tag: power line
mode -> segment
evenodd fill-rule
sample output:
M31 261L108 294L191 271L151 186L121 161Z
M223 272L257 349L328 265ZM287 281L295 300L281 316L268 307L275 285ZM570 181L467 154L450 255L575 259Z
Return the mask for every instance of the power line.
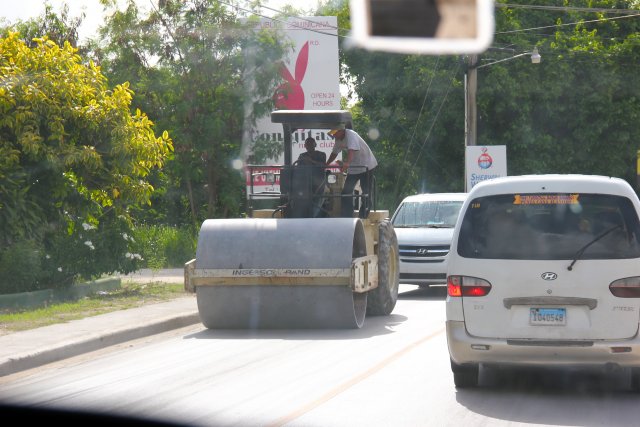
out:
M543 10L565 12L574 12L597 13L622 14L623 13L640 14L640 10L632 9L618 9L596 8L585 7L569 6L534 5L513 4L507 3L495 3L495 7L500 8L514 8L536 10Z
M617 17L605 18L590 20L567 23L561 24L553 24L555 25L537 27L515 30L496 32L494 34L505 34L521 32L552 28L590 23L610 21L614 20L631 18L640 17L640 13L636 13L638 14L634 14Z
M437 120L440 113L447 99L452 86L456 76L460 68L461 62L458 62L456 69L453 74L446 92L440 105L435 117L434 118L425 138L416 157L413 167L416 165L421 155L422 151L428 140Z
M434 70L430 80L417 118L415 124L410 140L402 160L402 165L406 161L411 149L420 119L426 103L430 89L438 69L440 57L438 56ZM397 175L396 180L394 187L394 194L397 194L400 180L403 171L402 168Z
M220 0L216 0L217 2L242 11L252 15L257 16L273 21L301 29L309 31L328 36L335 36L340 37L347 38L347 36L343 36L339 34L333 34L310 28L309 28L290 22L260 14L252 10L248 9ZM303 20L317 24L316 21L309 20L301 17L293 16L295 18ZM338 28L330 26L333 28Z
M425 146L433 130L438 119L440 113L444 105L448 98L448 95L454 82L460 68L461 62L458 62L457 66L452 76L447 90L433 119L426 136L420 147L413 163L411 169L415 168L419 160ZM399 195L395 195L396 199L396 203L400 201ZM442 169L442 171L446 173L446 170Z
M275 9L267 6L261 5L260 8L269 10L280 14L290 16L281 10ZM291 17L305 21L313 23L315 23L316 22L296 15L291 15ZM338 27L327 24L326 27L338 30L340 30Z
M603 22L612 20L632 18L640 16L640 10L636 11L632 9L615 9L587 8L566 6L552 6L522 5L503 3L497 3L495 7L508 8L516 8L563 11L573 11L597 13L620 13L637 12L623 16L582 21L521 29L495 32L496 35L503 34L508 34L554 28L598 22ZM304 30L318 33L323 35L339 37L345 39L351 39L351 36L345 35L327 33L319 30L304 27L298 24L267 16L245 8L221 0L217 0L217 2L253 15L257 16ZM281 14L286 15L283 11L266 6L259 6L261 7ZM312 23L317 22L295 15L289 15L291 17ZM340 28L330 25L325 26L340 31Z
M438 56L436 62L433 72L423 99L423 102L417 118L416 119L416 123L413 130L408 148L410 148L413 142L420 119L432 84L438 69L439 64L440 60L440 56ZM408 149L405 155L405 160L409 150Z

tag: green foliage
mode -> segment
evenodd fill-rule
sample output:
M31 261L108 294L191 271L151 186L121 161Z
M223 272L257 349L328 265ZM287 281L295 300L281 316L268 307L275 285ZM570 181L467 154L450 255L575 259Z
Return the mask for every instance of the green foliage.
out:
M278 60L288 52L275 33L253 31L239 11L214 0L163 0L146 15L131 0L121 9L114 0L102 0L112 14L101 31L101 37L88 46L94 64L83 65L77 51L61 42L73 39L74 20L48 12L18 36L6 33L0 44L0 243L6 260L26 251L15 244L34 241L34 252L51 258L33 259L33 271L57 272L46 279L62 284L111 269L128 271L139 266L179 266L192 255L187 243L176 243L176 254L167 254L166 244L157 242L143 261L132 256L144 250L121 236L132 234L132 223L159 224L196 227L204 218L241 216L245 205L243 177L231 165L241 154L244 124L272 108L270 96L275 86ZM492 48L478 56L480 65L513 57L537 46L543 59L533 66L526 55L478 69L478 144L507 146L509 174L558 172L594 173L619 176L635 183L636 129L640 114L640 75L634 71L640 57L640 19L607 19L618 15L574 9L581 7L612 9L639 9L635 1L607 0L564 2L573 8L549 10L530 7L549 4L544 0L519 0L496 8L496 32ZM392 210L405 195L418 192L461 191L464 187L464 57L402 55L347 49L341 44L341 79L353 92L356 105L351 107L357 131L368 141L380 162L377 172L378 207ZM341 35L346 35L350 25L348 1L323 1L317 15L337 15ZM170 154L170 136L155 137L151 120L142 113L131 114L132 107L147 112L159 128L169 131L177 149ZM131 82L109 89L103 72L116 82ZM240 90L248 79L257 83L250 93ZM167 241L157 236L139 239L151 242ZM29 40L47 33L51 39Z
M18 242L25 240L36 242L45 274L38 285L54 287L67 285L79 277L88 278L115 271L129 272L136 268L135 260L125 259L128 244L121 235L130 231L129 207L149 203L153 188L147 178L151 171L162 166L172 149L171 140L165 131L159 138L154 135L152 122L140 110L130 113L132 93L127 83L109 88L105 77L94 63L83 64L75 49L68 42L61 46L46 38L34 39L35 47L29 47L17 33L8 33L0 42L0 201L0 243L12 259L24 253Z
M453 56L445 57L392 54L344 47L345 40L340 38L341 48L340 55L343 72L341 76L342 83L348 86L358 100L357 105L351 108L356 129L368 142L379 161L376 177L379 207L393 211L404 196L418 192L462 191L464 167L464 94L462 81L463 71L461 59ZM318 13L322 15L337 15L340 28L349 29L349 2L335 0L323 3Z
M245 185L240 172L232 167L233 161L241 158L241 147L245 125L272 108L271 98L278 76L278 61L286 51L273 32L255 31L255 20L244 21L241 10L213 0L197 0L191 1L165 0L147 14L140 11L135 1L128 1L121 9L113 2L106 2L112 14L100 31L101 39L91 46L94 55L111 78L130 81L136 91L135 104L147 111L154 111L154 121L171 131L175 146L175 155L164 170L167 196L154 200L156 212L167 212L165 217L154 216L165 223L199 225L204 218L240 216ZM244 91L246 81L256 82L250 93Z
M197 231L189 227L175 227L156 225L146 225L136 227L133 234L139 253L143 260L142 266L154 269L169 268L182 268L187 261L195 258L195 254L197 241Z
M41 16L23 22L19 22L11 28L5 29L2 35L3 37L7 36L9 30L20 34L24 42L31 48L36 47L38 43L33 39L46 37L61 47L67 41L74 47L78 47L78 30L85 16L84 12L78 17L70 17L68 4L64 3L60 6L59 13L56 13L51 5L46 1L44 2L45 10Z
M21 241L0 250L0 294L7 294L37 290L41 289L40 284L42 277L42 248L37 242L31 241Z
M639 10L638 1L606 0L565 2L568 10L537 8L550 5L544 0L518 0L495 8L496 27L494 41L490 49L478 56L480 65L502 60L506 61L478 69L477 109L478 113L478 144L507 146L508 175L535 173L581 173L619 176L635 184L635 161L638 144L635 130L640 114L640 76L634 69L640 58L640 20L636 17L620 19L620 14L595 12L579 8L626 9ZM360 132L364 137L371 128L376 130L377 138L369 137L369 142L380 163L377 174L378 196L391 210L405 195L421 192L464 191L464 149L465 133L464 76L467 58L455 56L421 56L384 53L344 48L345 41L341 39L341 64L344 70L342 83L349 83L358 97L358 121L367 124ZM339 16L339 28L349 28L349 6L347 1L332 0L324 3L317 14ZM536 45L542 56L541 64L531 64L528 55L516 56L532 50Z
M634 132L640 111L640 77L632 71L631 64L637 63L640 47L637 36L640 25L637 19L611 19L612 15L574 10L563 12L523 10L499 13L500 20L507 28L534 27L542 23L571 24L556 27L547 38L540 39L531 33L498 35L495 42L520 46L527 50L536 45L542 54L542 63L533 66L529 61L516 60L480 69L478 87L479 137L494 144L507 145L509 174L538 173L584 173L619 176L635 184L635 153L638 147ZM575 3L570 6L610 9L638 9L637 2L601 0ZM596 19L604 19L599 22L588 22Z
M81 278L87 279L96 278L104 274L121 273L128 273L138 268L139 259L131 255L135 247L135 243L131 237L131 229L130 222L122 216L116 217L113 210L103 215L98 226L87 223L83 223L73 227L73 232L62 233L57 230L45 233L45 254L46 261L44 270L47 274L44 278L45 283L49 283L52 288L69 285Z

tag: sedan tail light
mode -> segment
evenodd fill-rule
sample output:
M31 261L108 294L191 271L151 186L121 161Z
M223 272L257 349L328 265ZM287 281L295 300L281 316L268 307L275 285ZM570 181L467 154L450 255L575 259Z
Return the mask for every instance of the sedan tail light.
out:
M447 281L447 287L448 295L452 297L478 297L485 296L491 291L491 284L486 280L478 278L466 276L448 276Z
M620 279L613 282L609 285L609 289L614 296L624 298L640 298L640 277L636 276L637 277L632 277Z

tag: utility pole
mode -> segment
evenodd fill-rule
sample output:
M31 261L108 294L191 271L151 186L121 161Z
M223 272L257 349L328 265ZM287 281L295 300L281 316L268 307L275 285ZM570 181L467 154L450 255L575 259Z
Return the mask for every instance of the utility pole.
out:
M477 71L478 55L469 55L468 57L467 70L465 76L465 147L476 145L477 141L477 107L476 103L477 83Z
M477 81L477 69L478 55L469 55L465 77L465 157L465 171L464 186L465 192L469 191L467 184L467 172L466 163L467 147L476 145L477 139L477 107L476 103Z
M536 46L532 51L518 54L510 57L479 65L478 64L478 55L469 55L467 58L467 63L464 86L465 90L465 192L471 190L467 188L466 147L477 145L477 106L476 102L477 86L477 69L503 62L527 55L531 55L531 63L536 64L541 63L541 57ZM640 152L639 150L638 171L638 178L640 186Z

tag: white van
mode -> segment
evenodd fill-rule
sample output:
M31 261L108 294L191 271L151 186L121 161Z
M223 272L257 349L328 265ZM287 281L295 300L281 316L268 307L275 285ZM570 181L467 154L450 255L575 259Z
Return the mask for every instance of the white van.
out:
M398 238L400 266L399 264L400 283L417 285L421 287L428 287L432 285L446 285L447 256L449 252L454 229L459 212L466 197L467 193L426 193L406 197L397 208L391 220Z
M446 329L454 381L457 387L477 386L479 365L565 366L590 368L618 366L630 369L633 390L640 391L640 339L638 335L640 318L640 201L631 186L625 181L616 178L580 175L536 175L500 178L480 183L471 190L456 225L449 257L446 309Z

